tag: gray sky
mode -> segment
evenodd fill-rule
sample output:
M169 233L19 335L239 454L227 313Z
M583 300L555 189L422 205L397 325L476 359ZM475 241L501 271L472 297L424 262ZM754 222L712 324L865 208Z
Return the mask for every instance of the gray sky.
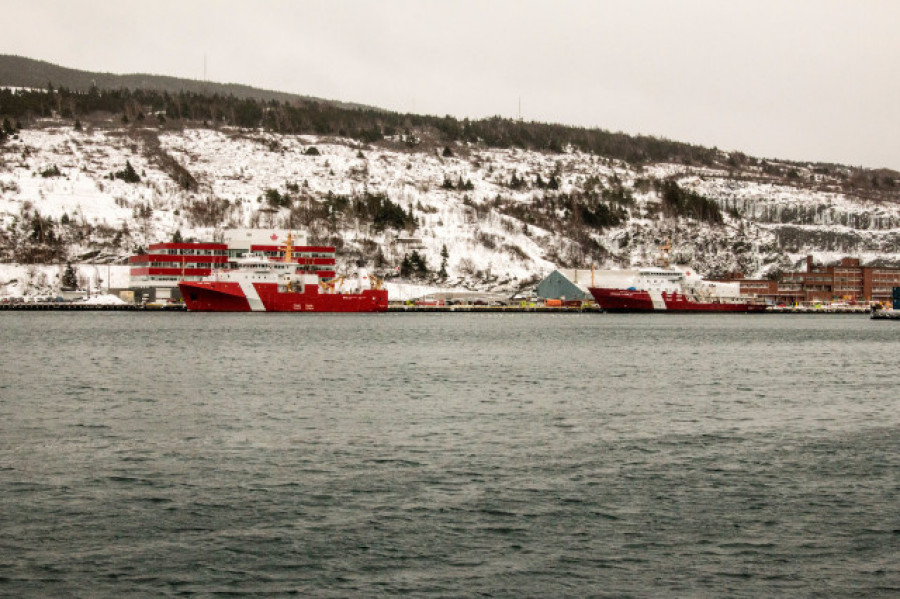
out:
M0 53L21 55L79 69L117 73L151 73L203 79L205 56L207 79L367 104L398 111L466 117L518 116L520 98L522 118L662 137L772 158L821 161L900 169L900 1L888 0L493 0L430 1L426 0L151 0L0 0L3 29Z

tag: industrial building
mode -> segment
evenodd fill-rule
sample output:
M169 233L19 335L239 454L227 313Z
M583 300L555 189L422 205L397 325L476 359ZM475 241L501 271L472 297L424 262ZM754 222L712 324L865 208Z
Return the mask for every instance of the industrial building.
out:
M783 273L777 280L757 279L748 279L737 273L730 279L740 283L742 294L756 296L772 304L794 305L804 303L841 301L851 303L861 303L876 302L888 304L892 301L893 288L900 286L900 268L879 266L862 266L857 258L843 258L837 265L827 266L815 264L812 256L807 256L805 271Z
M539 283L535 289L535 293L539 298L566 301L594 301L592 295L587 289L592 286L601 287L624 288L629 286L633 278L639 273L635 270L608 270L586 269L559 269L553 271Z
M593 299L587 288L591 281L591 270L561 269L552 272L538 284L535 290L537 297L544 299L573 300L585 301Z

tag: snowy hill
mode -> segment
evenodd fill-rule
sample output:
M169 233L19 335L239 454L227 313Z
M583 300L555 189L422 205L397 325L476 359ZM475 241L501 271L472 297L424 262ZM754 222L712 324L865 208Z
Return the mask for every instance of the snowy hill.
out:
M859 170L831 165L782 164L722 153L721 167L696 167L666 163L636 165L573 150L558 153L492 148L479 144L409 143L397 136L370 146L349 138L289 135L234 128L166 128L89 125L78 131L71 120L42 120L0 144L0 260L7 263L80 263L120 264L141 247L178 236L205 241L219 236L223 228L255 226L292 228L306 231L311 242L336 245L342 271L361 255L390 277L413 251L424 258L428 272L420 274L417 282L507 292L527 288L557 267L625 267L650 262L658 246L670 238L675 258L712 277L737 270L756 277L791 268L809 253L826 262L847 255L881 263L900 264L900 175L884 170L858 185Z

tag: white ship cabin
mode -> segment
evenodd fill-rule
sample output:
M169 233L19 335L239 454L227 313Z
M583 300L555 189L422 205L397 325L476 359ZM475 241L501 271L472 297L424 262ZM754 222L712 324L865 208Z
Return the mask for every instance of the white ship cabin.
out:
M275 271L282 270L287 272L293 269L296 265L287 263L274 261L264 254L260 252L245 252L231 262L234 269L256 269L268 271Z
M687 273L680 270L659 268L648 268L639 270L633 281L633 287L640 289L656 289L663 292L682 292L688 277L692 273Z
M223 274L233 278L238 278L248 280L271 280L284 277L289 277L295 273L297 264L287 263L272 260L264 254L256 252L246 252L229 262L229 268L222 271L217 271L216 274Z
M686 293L708 298L738 298L740 294L740 284L704 280L698 273L689 268L676 267L671 269L653 268L640 270L634 286L641 289L657 289L663 292L676 292Z

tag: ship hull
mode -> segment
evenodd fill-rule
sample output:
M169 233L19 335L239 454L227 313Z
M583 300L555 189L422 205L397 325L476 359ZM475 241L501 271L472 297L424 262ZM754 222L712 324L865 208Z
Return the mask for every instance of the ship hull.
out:
M745 300L725 301L700 301L677 292L650 292L645 290L594 288L588 288L600 308L608 312L675 312L726 313L756 313L765 311L765 304Z
M319 293L317 287L311 287L301 292L287 291L276 283L242 283L226 281L202 281L200 282L179 282L179 288L188 311L221 312L385 312L388 306L388 295L386 290L365 290L359 293Z

